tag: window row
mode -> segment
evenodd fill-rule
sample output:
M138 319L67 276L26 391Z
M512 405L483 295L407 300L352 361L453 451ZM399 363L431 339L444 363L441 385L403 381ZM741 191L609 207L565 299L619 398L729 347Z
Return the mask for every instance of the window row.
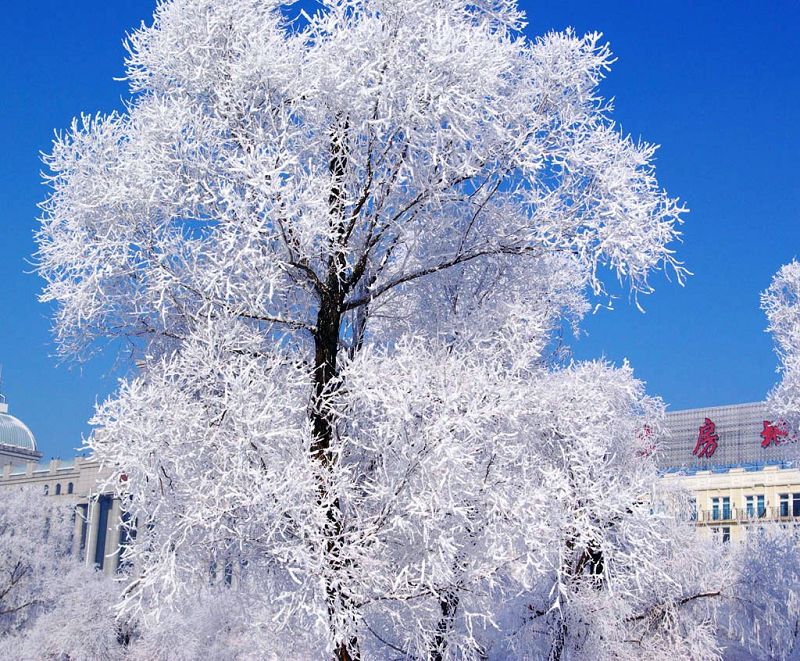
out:
M54 491L54 495L62 495L62 487L61 483L56 483ZM71 481L67 485L67 489L66 494L70 495L74 493L74 485ZM44 494L49 496L50 490L50 485L46 484L44 486Z
M764 494L744 495L743 507L738 514L747 518L763 518L767 516L767 504ZM796 493L787 493L779 494L779 504L776 512L771 513L780 517L800 517L800 492ZM731 504L731 497L727 496L711 497L710 519L715 521L724 520L730 520L737 517L733 511ZM697 512L696 499L691 500L691 520L697 520Z

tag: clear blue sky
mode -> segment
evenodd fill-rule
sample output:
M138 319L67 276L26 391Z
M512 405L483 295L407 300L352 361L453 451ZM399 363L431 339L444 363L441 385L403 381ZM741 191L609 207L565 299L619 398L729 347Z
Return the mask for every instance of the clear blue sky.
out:
M661 183L691 207L679 253L694 274L683 289L656 276L656 293L644 299L646 314L637 313L623 293L613 312L601 311L586 321L587 336L575 345L577 358L604 356L618 363L627 356L651 393L661 395L673 409L762 399L774 382L776 362L758 298L779 266L800 254L800 31L800 4L794 0L747 1L677 0L666 3L633 1L550 0L523 3L529 13L531 34L573 26L580 32L602 30L619 59L602 90L616 99L616 117L625 131L662 145L657 164ZM4 388L13 412L31 426L46 457L73 455L95 403L115 388L112 358L102 358L80 368L58 365L53 356L48 309L35 300L41 284L29 271L38 203L46 193L39 176L39 151L48 150L54 128L65 128L75 114L118 109L127 91L124 83L113 81L122 74L124 32L151 18L154 0L45 0L7 3L2 12L0 51L0 195L2 199L0 254L0 361L4 366Z

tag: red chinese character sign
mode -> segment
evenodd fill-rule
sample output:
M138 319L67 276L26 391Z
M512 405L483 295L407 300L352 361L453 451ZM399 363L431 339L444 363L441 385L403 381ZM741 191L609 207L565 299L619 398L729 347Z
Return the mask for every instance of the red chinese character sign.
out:
M715 423L708 418L705 418L703 425L700 426L696 445L692 453L699 458L708 458L712 457L716 450L718 445L719 437L716 432Z
M762 439L761 444L761 448L767 448L772 444L779 445L782 443L781 439L788 437L788 430L782 425L770 423L772 422L765 420L763 422L763 429L760 435Z

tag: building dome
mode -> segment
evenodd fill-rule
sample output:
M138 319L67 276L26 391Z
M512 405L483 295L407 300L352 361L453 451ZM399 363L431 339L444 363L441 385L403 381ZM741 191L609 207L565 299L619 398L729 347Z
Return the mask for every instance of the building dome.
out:
M0 401L0 446L8 446L31 452L37 452L35 437L28 427L21 421L8 413L8 408L6 404Z

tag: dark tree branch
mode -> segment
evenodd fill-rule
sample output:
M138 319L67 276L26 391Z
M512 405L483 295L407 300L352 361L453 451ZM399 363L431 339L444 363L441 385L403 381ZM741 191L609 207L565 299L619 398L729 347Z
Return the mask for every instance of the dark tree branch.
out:
M697 599L710 598L721 596L721 591L717 590L717 591L698 593L681 599L676 602L676 605L680 607ZM640 621L652 616L652 615L660 610L663 614L664 604L657 604L648 609L647 611L639 615L627 617L625 622L633 622Z
M519 255L535 253L540 248L532 246L499 246L468 253L463 253L443 262L395 278L377 287L364 295L344 302L344 310L350 310L371 302L388 291L400 285L482 257L498 255Z

